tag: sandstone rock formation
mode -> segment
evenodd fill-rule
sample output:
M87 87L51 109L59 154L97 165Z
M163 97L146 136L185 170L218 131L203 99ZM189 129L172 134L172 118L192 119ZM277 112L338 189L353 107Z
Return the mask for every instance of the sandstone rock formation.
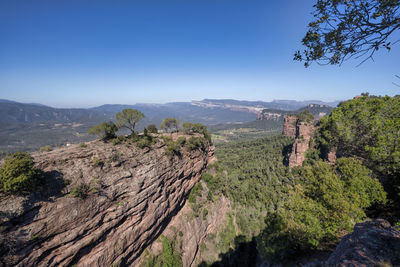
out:
M296 130L297 116L295 115L285 115L284 118L284 123L283 130L282 134L289 137L296 137Z
M99 141L92 141L84 149L75 145L70 147L33 155L37 166L47 171L46 183L40 192L24 196L0 196L0 221L2 228L0 239L0 265L11 266L104 266L129 266L137 259L143 250L157 238L171 219L182 207L190 190L199 180L202 172L213 156L213 147L209 146L191 151L182 150L181 154L171 158L165 154L165 145L160 140L151 148L139 149L134 144L124 143L116 145ZM77 192L83 193L78 197L73 197L70 192Z
M353 233L346 235L341 241L335 250L328 259L327 266L358 266L362 267L373 266L400 266L400 232L394 228L386 221L382 219L379 219L356 224Z
M292 151L289 157L289 164L288 164L290 168L297 166L301 166L303 163L305 159L305 154L309 147L310 140L313 136L315 129L313 122L303 122L297 121L296 126L296 132L295 136L296 138L294 143L292 147ZM292 123L290 121L294 119L290 119L288 123ZM285 128L284 126L284 130L285 132Z

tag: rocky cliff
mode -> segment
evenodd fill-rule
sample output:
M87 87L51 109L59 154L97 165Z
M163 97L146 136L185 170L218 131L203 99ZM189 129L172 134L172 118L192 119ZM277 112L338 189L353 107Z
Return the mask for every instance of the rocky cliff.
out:
M292 150L289 156L289 160L288 164L290 168L297 166L301 166L305 159L305 154L309 147L310 141L314 134L315 130L313 121L303 121L299 120L297 116L293 115L294 116L285 116L284 118L283 135L291 137L295 137L295 141L292 147Z
M191 188L199 181L201 174L213 156L213 147L209 145L190 151L182 147L180 153L170 156L165 153L167 149L163 141L159 140L150 148L139 149L132 143L113 144L96 141L88 143L86 147L73 146L33 155L37 166L46 171L46 183L38 192L25 196L0 196L0 222L2 226L0 254L2 265L9 266L89 266L122 266L131 265L148 245L152 243L165 228L174 215L181 209Z
M400 232L393 227L386 221L382 219L378 219L376 220L356 224L353 233L346 235L329 258L327 262L327 266L359 266L363 267L372 266L400 266Z
M284 121L283 130L282 134L289 137L296 137L296 130L297 116L295 115L285 115L284 117Z

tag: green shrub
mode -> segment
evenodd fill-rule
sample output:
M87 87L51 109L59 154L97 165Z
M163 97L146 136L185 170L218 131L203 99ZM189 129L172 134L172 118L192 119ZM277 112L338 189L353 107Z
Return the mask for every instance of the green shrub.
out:
M44 175L43 171L40 170L34 167L33 157L30 154L22 152L18 152L8 156L4 159L4 163L0 169L0 187L4 192L17 193L31 192L38 186L43 179Z
M205 221L207 219L208 211L206 208L204 209L203 210L203 220Z
M183 147L185 145L186 141L186 137L182 136L180 137L176 140L176 143L181 147Z
M185 146L185 148L190 151L202 148L204 148L204 140L201 138L192 136L186 141Z
M48 152L53 150L51 146L50 145L46 145L46 146L40 148L40 152Z
M112 139L112 143L113 145L117 145L123 143L125 141L126 141L127 138L124 136L118 136Z
M162 266L173 267L177 267L182 266L182 260L180 255L175 247L175 245L173 241L169 239L162 235L161 234L160 238L162 245Z
M83 199L87 197L90 191L90 186L85 183L80 183L79 185L75 186L71 189L70 195L73 197L83 198L81 199Z
M149 133L154 133L154 134L158 133L158 129L157 128L154 124L151 124L147 126L147 129Z
M199 123L187 123L189 122L183 123L182 128L182 129L185 134L189 134L198 133L203 134L204 138L205 138L209 141L211 141L211 136L208 132L207 129L207 127Z
M86 143L82 142L78 145L80 146L78 147L85 148L87 147Z
M301 112L302 113L297 114L297 117L298 121L303 122L307 122L309 123L314 121L314 117L312 113L308 110L305 110Z
M152 145L153 141L152 137L150 136L144 135L146 136L140 136L136 142L135 141L136 146L142 149L146 147L150 147Z
M93 157L92 160L92 166L95 167L102 167L104 166L104 162L98 158L97 157Z
M87 131L89 132L87 133L96 135L104 141L111 139L116 137L116 132L118 131L118 127L111 121L109 122L105 122L92 127Z
M189 203L195 204L196 202L196 198L200 196L203 189L203 188L200 182L199 181L191 190L188 199Z

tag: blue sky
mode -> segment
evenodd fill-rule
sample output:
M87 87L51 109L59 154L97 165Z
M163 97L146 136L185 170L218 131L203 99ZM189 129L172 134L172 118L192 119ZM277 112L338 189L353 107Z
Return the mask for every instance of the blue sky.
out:
M394 75L400 75L400 44L396 45L391 52L379 51L375 57L375 62L369 61L356 68L360 61L351 60L340 66L319 66L315 64L306 69L303 64L292 60L294 51L302 48L300 42L312 17L310 13L315 1L307 0L228 0L98 1L72 0L45 1L1 0L0 5L0 98L26 102L36 102L59 107L87 107L110 103L134 104L139 102L162 103L174 101L187 101L208 98L227 98L253 100L293 99L298 100L317 99L329 101L346 99L365 91L378 95L400 94L400 89L391 83L397 80Z

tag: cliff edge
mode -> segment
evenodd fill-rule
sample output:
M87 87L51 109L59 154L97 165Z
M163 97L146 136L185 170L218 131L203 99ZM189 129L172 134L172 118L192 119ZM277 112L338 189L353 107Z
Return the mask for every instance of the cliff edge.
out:
M140 149L133 143L126 142L115 145L98 141L89 142L85 148L77 145L33 155L36 165L46 172L46 181L39 191L26 196L0 195L0 222L2 226L0 245L1 265L6 266L106 266L123 266L132 264L147 246L152 243L165 228L171 219L183 206L190 190L199 180L202 173L209 161L213 160L214 148L208 143L202 146L189 149L182 147L179 152L172 155L166 152L168 148L161 138L149 148Z

